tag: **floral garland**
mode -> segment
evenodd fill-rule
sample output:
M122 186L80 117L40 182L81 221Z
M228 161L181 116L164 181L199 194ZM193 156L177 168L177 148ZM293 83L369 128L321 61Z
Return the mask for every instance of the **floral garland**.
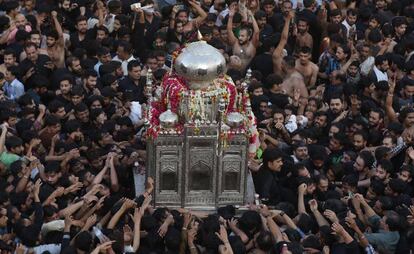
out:
M256 150L258 145L258 134L256 128L256 120L252 112L247 110L246 106L250 96L246 93L240 93L239 97L236 87L229 76L224 76L213 81L213 85L203 90L196 91L190 90L184 78L183 78L174 73L165 75L161 84L162 88L162 93L160 101L152 101L149 116L149 127L147 133L148 137L153 139L157 138L160 133L166 133L179 135L183 133L185 120L182 116L180 122L171 130L164 130L160 125L159 116L169 107L172 112L179 114L181 104L184 100L184 98L188 98L189 108L187 113L190 118L194 117L197 110L203 111L202 100L209 97L212 101L217 102L223 99L226 105L224 113L225 117L229 113L237 111L244 115L245 119L241 126L236 129L220 129L218 136L221 146L225 149L228 145L229 141L238 133L243 133L249 138L249 150ZM189 123L197 130L199 123Z

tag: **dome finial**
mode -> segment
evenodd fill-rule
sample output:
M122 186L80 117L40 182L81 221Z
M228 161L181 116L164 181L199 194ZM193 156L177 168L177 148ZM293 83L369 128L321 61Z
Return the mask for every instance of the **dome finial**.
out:
M197 33L197 37L199 41L203 41L203 36L198 28Z

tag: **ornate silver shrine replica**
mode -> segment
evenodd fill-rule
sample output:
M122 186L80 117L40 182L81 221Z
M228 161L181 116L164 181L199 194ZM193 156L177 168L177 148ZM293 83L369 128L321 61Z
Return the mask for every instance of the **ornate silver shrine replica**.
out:
M254 116L251 110L246 84L249 80L251 71L248 71L245 82L238 89L230 78L224 75L226 71L226 62L220 51L202 41L198 41L187 45L175 58L173 71L165 76L161 84L153 87L151 70L148 71L146 93L149 105L146 110L147 136L147 175L153 177L155 181L154 198L155 206L182 207L194 209L208 210L229 204L236 205L244 205L246 197L247 164L249 153L254 153L257 146L257 135Z

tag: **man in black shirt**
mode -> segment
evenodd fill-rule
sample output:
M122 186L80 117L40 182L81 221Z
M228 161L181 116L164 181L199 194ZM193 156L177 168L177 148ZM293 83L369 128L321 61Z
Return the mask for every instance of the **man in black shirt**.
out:
M283 82L283 80L279 75L275 74L270 74L266 79L266 87L268 88L268 92L266 95L271 103L281 109L283 109L289 102L288 95L284 94L281 85Z
M87 18L84 16L79 16L76 21L76 26L77 31L71 34L70 37L70 49L73 50L77 48L82 48L86 46L87 39L86 36L88 30L87 27Z
M54 66L50 58L46 55L40 54L37 46L32 43L28 43L24 48L27 58L21 62L20 66L21 72L23 76L23 80L25 83L26 90L28 87L32 87L33 81L33 77L36 75L41 75L49 78L51 76Z
M145 78L141 77L141 67L140 62L136 60L133 60L128 63L127 67L128 71L128 76L126 76L123 80L119 82L119 90L125 94L126 92L133 94L134 96L133 100L138 101L142 104L143 103L145 102L144 88L145 84Z

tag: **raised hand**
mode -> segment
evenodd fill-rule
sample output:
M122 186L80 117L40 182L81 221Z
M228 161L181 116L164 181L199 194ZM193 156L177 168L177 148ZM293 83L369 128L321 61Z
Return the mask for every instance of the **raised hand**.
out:
M324 216L326 216L330 221L334 223L335 222L339 222L339 221L335 213L331 210L328 209L324 211Z
M298 186L298 193L302 195L305 194L305 193L307 189L307 184L304 183Z
M220 229L219 233L217 232L215 232L215 233L220 240L224 243L225 243L225 244L229 242L228 239L227 231L226 230L224 226L222 225L220 225Z
M309 205L312 212L314 212L318 210L318 204L316 200L314 199L313 199L309 201Z

